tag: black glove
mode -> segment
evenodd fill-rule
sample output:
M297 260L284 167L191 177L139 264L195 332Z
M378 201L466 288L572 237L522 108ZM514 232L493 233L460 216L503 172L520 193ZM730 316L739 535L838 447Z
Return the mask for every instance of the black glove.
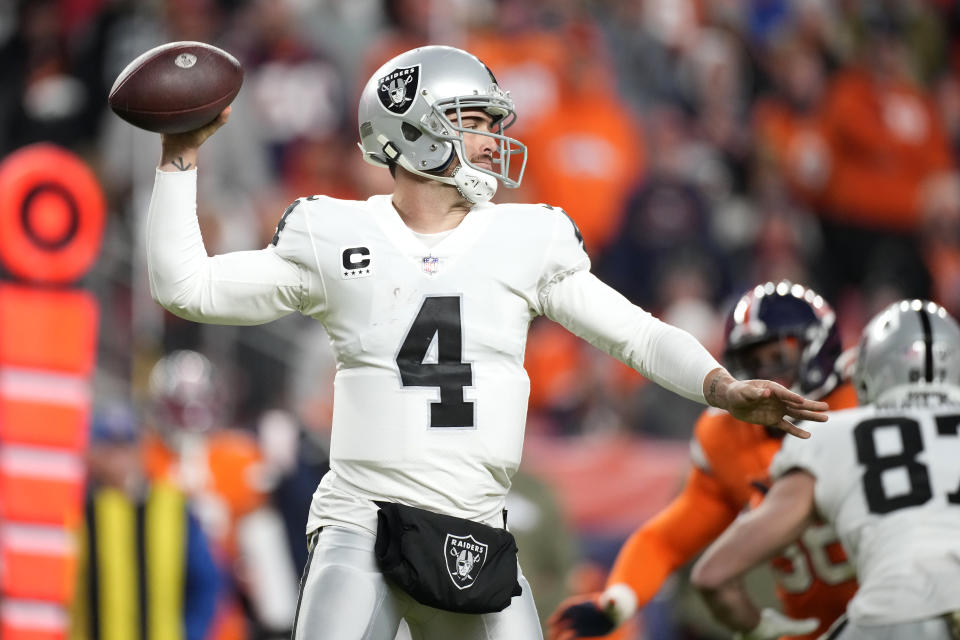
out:
M559 617L559 621L568 623L570 629L574 630L578 636L583 637L603 636L613 631L616 625L610 616L594 602L590 601L572 605L566 608Z

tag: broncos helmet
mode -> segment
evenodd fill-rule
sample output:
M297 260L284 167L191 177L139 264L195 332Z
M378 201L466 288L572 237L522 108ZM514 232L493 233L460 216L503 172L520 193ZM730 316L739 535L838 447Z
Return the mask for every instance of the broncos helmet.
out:
M892 304L871 319L862 332L857 360L854 368L853 379L859 401L864 404L874 402L895 402L909 398L910 393L933 389L956 398L960 395L960 325L944 308L930 301L918 300L902 300Z
M840 376L837 370L837 361L842 353L842 343L836 323L836 315L830 305L819 295L807 287L784 280L776 283L768 282L756 286L741 297L728 315L725 327L725 360L736 376L753 377L743 361L744 354L751 347L791 337L799 341L801 355L793 386L794 391L815 399L825 396L839 384Z
M149 409L153 424L164 436L187 432L202 433L219 426L224 418L224 397L215 379L215 369L209 359L196 351L186 350L177 350L161 358L152 368L148 380Z
M361 94L358 112L360 148L366 161L377 166L388 167L395 163L413 174L456 186L464 197L473 203L483 203L494 196L499 181L511 188L519 186L526 163L526 145L502 133L515 121L516 115L513 101L508 92L502 90L488 67L472 54L450 46L426 46L405 52L388 61L372 75ZM464 149L464 132L489 136L498 144L493 161L499 165L499 170L491 170L471 163ZM468 109L482 109L495 118L495 131L488 132L464 128L460 112ZM443 175L455 157L459 159L459 165L450 176ZM447 116L454 113L457 117L451 121ZM518 156L519 170L514 160Z

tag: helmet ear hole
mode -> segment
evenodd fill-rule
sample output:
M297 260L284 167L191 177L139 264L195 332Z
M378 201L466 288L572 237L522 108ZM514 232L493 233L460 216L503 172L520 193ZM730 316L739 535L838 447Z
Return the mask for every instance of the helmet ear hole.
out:
M403 122L401 125L401 131L405 139L411 142L415 141L421 137L422 133L419 129L407 122Z

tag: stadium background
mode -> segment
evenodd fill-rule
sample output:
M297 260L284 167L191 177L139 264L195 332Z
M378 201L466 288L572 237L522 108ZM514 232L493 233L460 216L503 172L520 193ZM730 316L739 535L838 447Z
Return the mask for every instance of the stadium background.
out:
M519 118L511 132L531 149L523 187L499 192L498 200L544 202L565 208L580 226L597 274L641 306L690 331L720 357L723 320L734 296L757 282L786 278L813 286L837 308L846 347L852 345L866 318L893 298L922 295L960 314L960 182L955 171L960 142L960 7L947 0L146 0L24 0L0 4L0 159L35 142L51 142L78 155L95 173L106 196L106 226L97 261L77 286L93 293L100 309L91 403L147 405L146 374L160 357L177 349L196 349L214 361L223 380L229 426L256 435L264 444L264 463L283 475L291 452L268 435L281 423L322 443L329 425L332 359L323 331L307 318L292 317L260 327L200 326L171 317L149 299L141 232L159 150L159 136L136 130L109 113L105 98L115 76L134 56L164 41L197 40L218 44L239 58L247 72L229 124L203 148L199 216L210 253L266 246L285 206L296 197L316 193L357 199L392 188L388 172L365 165L356 149L356 101L364 81L382 61L408 48L427 43L460 45L482 58L516 99ZM670 395L546 320L532 327L527 356L532 392L523 474L511 503L512 523L531 537L520 544L544 615L564 594L597 587L623 538L673 496L688 469L687 443L699 406ZM669 583L632 634L657 639L719 637L680 579ZM5 282L18 279L8 266L0 266Z

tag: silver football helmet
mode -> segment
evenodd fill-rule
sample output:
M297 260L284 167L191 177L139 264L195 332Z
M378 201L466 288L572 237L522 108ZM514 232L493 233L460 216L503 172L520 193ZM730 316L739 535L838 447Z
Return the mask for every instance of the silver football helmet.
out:
M177 350L161 358L152 368L148 380L149 408L150 416L155 428L164 436L173 436L181 432L203 433L221 425L225 416L224 395L216 380L215 368L207 357L195 351L187 350Z
M361 151L368 163L387 168L392 162L414 174L456 186L464 197L473 203L487 202L495 193L499 182L510 188L519 186L526 163L526 146L503 133L515 120L516 114L511 96L499 87L493 74L478 58L462 50L446 46L426 46L405 52L387 62L372 75L362 92L358 112ZM464 132L489 136L495 140L497 148L493 160L500 168L492 170L471 163L464 149ZM495 131L488 132L464 128L460 114L467 109L482 109L495 118ZM443 175L456 156L460 163L450 176Z
M920 300L902 300L891 305L872 318L862 332L853 378L860 403L901 403L920 392L931 391L955 399L960 397L960 325L940 306L932 302Z

